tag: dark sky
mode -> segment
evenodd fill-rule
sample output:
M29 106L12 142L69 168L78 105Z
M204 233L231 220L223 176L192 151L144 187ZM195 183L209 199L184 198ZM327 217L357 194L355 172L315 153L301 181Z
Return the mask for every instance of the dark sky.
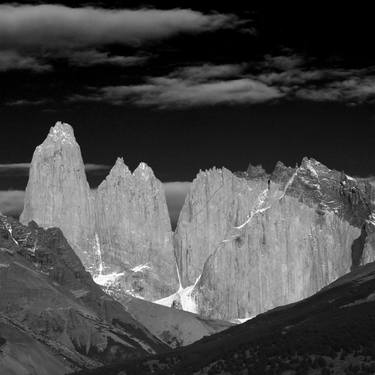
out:
M74 126L76 137L81 146L85 162L111 165L121 155L132 169L141 161L147 162L162 181L191 181L200 169L225 166L232 170L245 170L249 163L262 164L269 172L278 160L293 166L305 156L312 156L330 167L355 175L375 175L374 153L375 137L375 60L372 43L374 37L372 12L353 3L350 7L332 8L304 3L299 7L283 5L242 9L232 1L222 8L215 2L201 1L199 6L187 1L139 2L132 1L76 2L25 3L0 6L0 164L29 162L35 147L43 141L50 127L59 119Z

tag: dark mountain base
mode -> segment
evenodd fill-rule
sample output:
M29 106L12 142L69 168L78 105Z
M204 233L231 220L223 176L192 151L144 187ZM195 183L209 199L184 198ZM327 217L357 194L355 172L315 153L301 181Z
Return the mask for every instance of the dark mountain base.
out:
M284 374L373 374L375 370L375 344L373 336L375 329L375 264L372 263L346 275L310 298L297 303L278 308L259 316L248 322L202 340L185 348L139 362L135 361L80 374L94 374L119 375L123 369L128 374Z

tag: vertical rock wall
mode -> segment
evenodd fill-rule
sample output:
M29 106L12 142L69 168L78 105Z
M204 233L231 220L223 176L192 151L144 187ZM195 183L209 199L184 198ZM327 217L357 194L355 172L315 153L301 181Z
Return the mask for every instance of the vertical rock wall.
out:
M79 145L76 141L72 127L66 123L58 122L51 128L47 137L43 143L37 147L34 153L31 164L28 184L26 189L24 209L19 220L26 225L32 219L41 226L46 228L56 226L60 228L86 268L91 269L95 266L95 256L93 252L94 225L93 199L86 178L84 166Z
M104 262L110 264L123 264L128 270L129 276L123 284L125 288L134 293L148 299L158 299L174 292L178 286L175 260L173 254L172 231L163 187L161 182L155 177L151 168L144 163L140 164L132 174L121 158L116 163L105 180L99 186L96 193L96 229Z
M212 318L228 319L249 317L274 307L305 298L357 266L374 259L374 224L371 220L371 199L366 186L362 186L354 179L342 173L331 170L315 160L305 158L299 167L289 168L278 162L273 175L256 178L238 178L226 169L201 172L194 181L181 213L175 235L175 253L184 287L196 283L192 295L199 312Z

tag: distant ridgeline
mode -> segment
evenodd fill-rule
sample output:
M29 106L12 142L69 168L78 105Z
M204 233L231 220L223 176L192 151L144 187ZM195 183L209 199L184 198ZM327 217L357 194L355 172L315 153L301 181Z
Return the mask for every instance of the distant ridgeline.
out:
M68 124L58 122L50 131L45 141L37 147L33 156L21 222L26 223L33 220L43 227L57 226L61 229L72 247L99 284L119 300L128 295L197 313L210 318L226 319L246 319L277 306L297 301L313 294L339 277L362 264L373 261L375 256L375 217L372 201L374 190L369 183L330 169L313 159L304 158L297 168L286 167L279 162L270 176L260 167L250 166L247 172L233 173L225 168L200 171L192 184L179 217L176 230L172 231L162 184L154 175L150 167L142 162L132 174L122 159L118 159L107 177L94 193L90 191L86 178L80 149Z

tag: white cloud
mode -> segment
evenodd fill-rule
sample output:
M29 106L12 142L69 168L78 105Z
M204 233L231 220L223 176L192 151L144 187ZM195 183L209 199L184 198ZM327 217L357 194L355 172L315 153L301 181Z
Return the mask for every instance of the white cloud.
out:
M141 106L156 106L160 108L187 107L222 104L248 104L264 102L279 98L285 95L278 88L269 86L255 78L243 74L244 66L240 65L216 65L206 64L199 67L195 66L177 69L164 77L148 77L145 82L137 85L131 85L109 86L97 89L89 95L77 95L71 98L72 101L103 101L116 105L120 105L127 102L131 102Z
M360 103L369 100L374 100L375 96L375 76L367 76L361 77L355 76L347 79L328 82L318 87L314 86L309 86L298 89L294 94L298 97L306 100L317 101L338 101L347 102L353 104Z
M51 61L61 58L67 59L71 65L80 66L89 66L103 64L108 64L120 66L129 66L144 63L148 58L144 56L130 56L112 55L104 50L106 46L114 44L130 45L138 47L145 42L165 39L182 33L191 34L213 31L219 29L241 27L244 21L240 21L236 16L229 14L212 13L207 14L189 9L177 9L164 10L144 8L140 9L111 9L88 7L72 7L48 4L40 5L0 4L0 71L26 69L41 73L52 69Z
M189 9L173 9L169 10L147 9L119 9L113 10L109 9L86 7L73 8L61 5L19 5L8 4L0 6L0 44L9 48L23 47L28 48L50 48L54 49L64 47L95 46L113 43L128 44L136 44L146 41L170 37L179 33L197 33L215 30L220 28L235 27L239 22L236 16L216 13L206 14Z

